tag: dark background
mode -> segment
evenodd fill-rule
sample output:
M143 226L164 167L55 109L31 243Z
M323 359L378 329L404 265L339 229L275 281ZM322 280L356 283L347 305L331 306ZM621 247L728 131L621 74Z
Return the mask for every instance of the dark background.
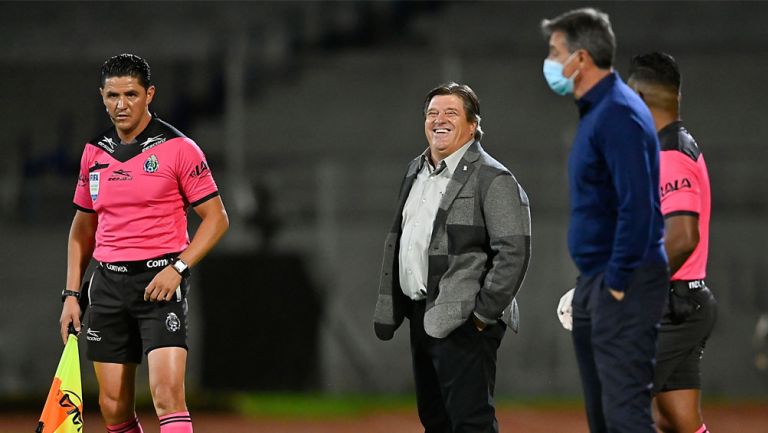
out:
M98 92L98 70L105 58L126 51L149 60L157 93L152 109L194 139L205 150L231 219L231 231L193 276L189 389L308 390L332 393L409 393L412 389L407 331L386 344L375 339L371 326L383 240L394 211L396 193L407 162L424 149L422 101L428 90L447 79L469 83L481 98L485 148L514 172L532 200L533 254L529 273L519 297L522 319L520 335L507 334L499 355L498 393L503 396L578 396L579 384L569 336L554 316L559 295L572 286L576 273L564 246L567 223L566 157L578 118L572 100L555 96L546 86L540 69L548 47L539 30L540 19L590 4L610 14L618 42L616 69L625 75L631 55L658 49L676 56L684 76L683 117L705 153L712 181L713 211L708 282L719 300L719 321L703 360L705 395L736 399L768 396L768 376L755 359L767 342L753 337L757 317L768 310L766 236L766 150L768 131L765 84L768 71L768 2L379 2L2 2L0 10L0 397L46 393L61 350L58 334L59 293L64 285L67 231L74 212L71 203L83 143L109 125ZM90 367L84 366L86 388L95 386Z

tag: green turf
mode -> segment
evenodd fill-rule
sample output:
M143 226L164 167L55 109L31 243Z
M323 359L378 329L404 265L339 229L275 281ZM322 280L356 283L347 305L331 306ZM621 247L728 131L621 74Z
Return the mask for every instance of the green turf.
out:
M404 411L415 412L416 408L415 396L411 394L397 395L348 394L338 395L315 393L237 393L192 391L187 394L189 406L197 411L208 412L236 413L247 416L266 418L303 420L352 418L374 413ZM500 409L565 410L582 410L584 404L579 396L514 396L506 395L497 397L496 406ZM42 407L42 402L39 396L28 396L0 397L0 413L24 410L39 411ZM709 407L748 406L764 406L768 402L766 398L730 397L711 395L706 395L702 403ZM137 394L137 408L141 411L151 412L153 408L149 393ZM96 413L98 407L96 395L86 395L85 401L88 413Z
M249 416L287 418L333 418L358 416L374 412L386 412L396 410L415 410L416 404L414 395L334 395L291 393L237 393L229 396L226 406L238 413ZM570 409L579 408L583 405L578 397L541 397L535 398L501 397L497 399L497 407L502 408Z
M334 395L311 393L236 393L213 398L218 404L219 409L248 416L284 419L327 419L355 417L377 412L416 411L415 395ZM583 402L580 396L530 396L526 397L508 396L499 396L496 400L497 409L562 410L582 410ZM710 396L702 401L706 406L758 405L767 403L765 398L721 398Z
M411 408L415 407L415 398L411 396L398 396L342 395L338 396L313 394L279 394L236 394L230 397L231 406L235 411L245 415L256 416L302 418L331 418L357 416L376 411L388 411Z

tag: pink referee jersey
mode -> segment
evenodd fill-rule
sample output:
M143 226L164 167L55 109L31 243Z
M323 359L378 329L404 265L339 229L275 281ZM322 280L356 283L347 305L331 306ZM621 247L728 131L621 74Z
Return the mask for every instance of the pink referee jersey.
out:
M133 261L157 257L165 254L183 251L190 244L187 229L187 210L190 205L194 207L218 195L218 191L203 153L195 143L170 125L153 116L151 122L132 144L121 144L114 126L87 143L82 156L80 172L73 201L77 209L86 212L96 212L98 219L94 259L106 262Z
M699 231L699 243L691 255L677 272L672 276L672 280L693 280L705 278L708 253L710 214L711 203L709 178L703 155L694 139L678 120L659 131L660 150L660 173L661 209L665 218L677 215L692 215L698 217Z

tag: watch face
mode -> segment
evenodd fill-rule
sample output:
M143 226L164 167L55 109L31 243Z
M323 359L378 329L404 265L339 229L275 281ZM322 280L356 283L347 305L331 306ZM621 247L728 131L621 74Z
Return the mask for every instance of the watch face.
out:
M174 262L173 266L179 273L184 272L187 268L186 264L182 261L180 260L176 260L178 261Z

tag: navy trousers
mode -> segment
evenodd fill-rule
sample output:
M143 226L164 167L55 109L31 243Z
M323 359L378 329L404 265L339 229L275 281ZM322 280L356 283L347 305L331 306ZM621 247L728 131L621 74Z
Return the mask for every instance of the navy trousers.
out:
M633 273L622 301L615 301L604 282L603 273L579 277L573 299L573 340L580 372L589 426L592 433L656 433L651 413L651 392L653 380L658 328L666 301L669 282L667 264L648 264L639 268Z

